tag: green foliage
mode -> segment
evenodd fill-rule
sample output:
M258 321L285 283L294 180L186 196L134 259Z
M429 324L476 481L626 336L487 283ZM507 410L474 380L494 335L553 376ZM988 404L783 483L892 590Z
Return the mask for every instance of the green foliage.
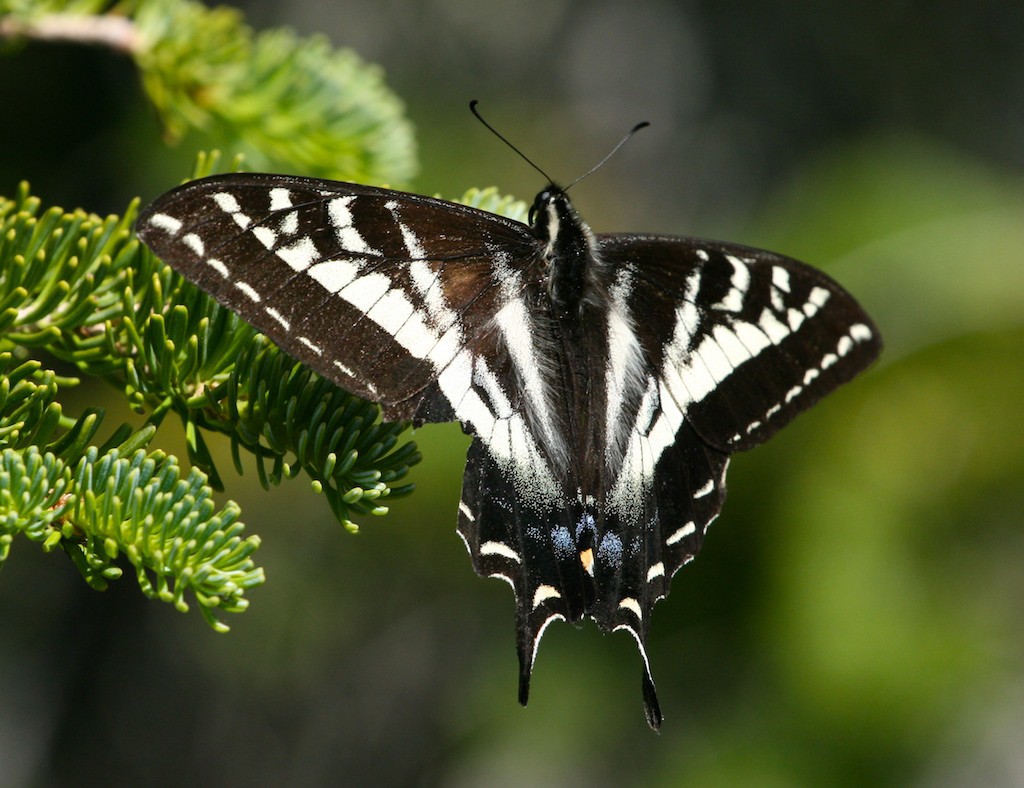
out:
M379 504L381 497L402 495L411 491L411 485L392 487L388 486L406 475L410 465L420 460L413 442L396 447L404 425L378 422L378 407L353 397L281 353L274 345L260 335L243 349L223 390L211 391L210 406L216 408L216 422L230 427L236 467L241 470L238 448L245 448L256 456L260 479L266 487L294 474L297 470L284 461L288 454L295 456L297 465L314 479L314 489L324 493L333 512L351 531L356 529L348 514L386 514L387 508Z
M246 24L240 11L223 6L213 8L188 0L128 0L120 4L102 0L0 0L0 36L72 41L110 46L134 58L146 93L163 120L169 140L177 140L194 130L206 135L206 144L243 152L255 169L286 169L329 178L404 185L413 177L417 168L414 133L399 99L385 84L381 68L364 63L352 50L334 49L323 35L304 38L285 28L256 33Z
M143 592L187 610L182 594L191 590L205 618L217 629L226 629L213 612L237 612L245 609L244 591L263 582L262 570L254 567L250 555L258 545L257 537L242 538L234 503L215 513L204 473L195 469L182 481L175 459L145 449L156 431L151 424L135 430L123 425L100 447L91 445L102 423L102 410L88 409L75 420L64 417L58 398L61 390L79 382L62 376L26 355L41 350L77 365L80 369L115 380L128 359L113 352L125 322L119 319L120 292L137 272L159 265L130 237L131 216L101 218L78 211L67 213L55 208L40 213L40 204L23 185L14 201L0 198L0 563L7 558L14 536L19 533L51 550L59 545L73 560L89 584L100 589L122 572L113 562L122 553L135 568Z
M22 185L14 199L0 199L0 485L0 564L18 533L50 550L60 544L93 587L101 588L122 573L114 561L131 563L143 592L185 611L188 590L214 628L223 629L213 611L238 612L246 607L245 591L264 581L251 559L259 539L242 536L235 503L215 512L210 495L223 484L205 436L211 432L228 436L239 473L249 453L266 488L305 472L341 523L355 531L354 516L385 513L387 498L411 491L401 481L419 457L415 444L399 440L405 425L380 423L378 409L345 393L286 356L247 324L185 281L138 243L132 231L137 205L104 219L79 210L46 209ZM131 56L172 140L195 131L247 155L252 165L360 181L405 183L416 168L412 129L377 68L364 64L354 53L332 49L324 38L303 39L286 29L254 34L236 10L180 0L132 0L119 4L95 0L0 0L0 36L17 42L37 38L106 45ZM59 400L63 390L79 382L47 367L53 357L122 390L131 408L146 418L141 427L121 426L97 447L103 412L90 408L74 419L64 415ZM183 478L175 458L147 448L169 413L183 423L192 471ZM212 172L217 159L200 158L195 177Z
M136 571L139 584L146 595L171 603L182 612L189 610L183 596L186 589L195 596L205 619L217 630L227 629L210 611L240 612L248 606L244 591L263 583L263 570L254 568L250 557L259 544L258 536L243 538L238 506L230 502L216 514L204 473L194 470L182 480L175 459L158 452L147 455L143 449L123 457L116 448L103 454L92 447L76 466L73 477L74 494L61 531L63 545L92 586L103 589L107 578L119 576L120 571L111 563L123 552ZM85 539L73 539L80 532Z
M356 530L350 516L386 513L381 499L407 493L412 486L394 486L420 458L413 443L398 444L403 425L379 423L377 408L342 391L290 359L259 334L153 257L130 233L136 209L131 205L123 217L98 218L79 211L45 210L23 185L15 201L0 200L0 319L0 443L11 480L4 504L0 557L6 557L14 532L51 546L61 542L90 583L99 588L117 573L111 561L123 553L135 567L143 591L185 609L182 592L191 589L212 624L211 609L243 610L242 592L263 579L248 558L258 540L241 540L234 503L214 515L206 475L197 470L181 481L175 458L143 451L168 413L175 413L184 424L191 463L209 474L217 488L221 480L202 434L215 431L230 437L238 470L242 469L241 449L253 454L261 483L268 487L305 470L345 527ZM57 397L61 388L76 383L24 357L40 349L121 388L133 409L149 416L143 429L120 428L101 450L90 446L103 414L90 409L75 421L64 418ZM231 539L237 544L225 554L220 546ZM146 571L158 578L156 587L148 581Z
M7 448L0 452L0 561L6 561L14 535L20 533L37 542L46 542L54 531L53 524L63 513L67 503L61 498L68 481L64 477L65 464L51 453L41 454L36 446L31 446L23 453Z
M112 5L108 0L3 0L0 4L0 13L7 14L23 19L37 19L43 15L58 14L70 14L82 16L99 14Z
M518 221L526 223L529 209L526 203L509 196L501 195L495 187L490 187L483 189L469 189L458 201L466 205L503 216Z
M202 129L223 146L244 150L258 170L282 166L323 177L372 182L407 183L416 170L413 133L397 97L385 86L380 69L366 64L351 50L334 50L323 36L303 38L284 28L256 34L243 23L240 12L224 7L210 9L199 3L176 0L138 0L128 6L137 26L136 46L132 50L150 98L159 111L172 137L182 136L189 128Z

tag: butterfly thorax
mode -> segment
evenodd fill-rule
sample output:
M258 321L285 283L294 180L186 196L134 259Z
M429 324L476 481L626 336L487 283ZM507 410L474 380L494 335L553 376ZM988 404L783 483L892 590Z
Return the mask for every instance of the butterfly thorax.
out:
M554 314L562 319L579 320L584 302L592 292L600 265L596 250L596 239L589 227L580 217L563 190L552 184L537 195L530 213L531 230L544 247L543 254L549 269L548 288Z
M598 251L597 239L587 224L581 219L565 192L553 184L538 194L530 211L530 229L539 243L546 279L547 310L539 306L533 341L546 348L547 366L542 372L546 402L558 416L557 440L542 442L567 491L581 490L592 494L601 474L602 465L576 462L578 457L601 456L605 453L604 421L601 414L600 392L607 352L600 327L605 323L601 309L608 287L603 281L605 268ZM533 415L528 401L524 409L529 420ZM545 312L550 316L550 323L538 316Z

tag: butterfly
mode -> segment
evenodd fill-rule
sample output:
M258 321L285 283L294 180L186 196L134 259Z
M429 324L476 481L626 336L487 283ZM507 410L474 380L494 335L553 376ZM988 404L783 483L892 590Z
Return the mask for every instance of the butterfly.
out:
M856 301L826 274L790 258L737 244L655 234L595 234L580 217L564 189L550 183L534 199L528 224L441 199L375 187L288 175L232 174L200 179L169 191L141 211L137 234L161 259L268 336L286 352L351 393L380 404L383 419L418 423L459 422L470 436L457 524L478 575L501 578L515 590L520 703L526 704L539 641L551 621L592 618L603 631L625 630L635 639L642 661L642 691L647 721L656 730L663 721L645 645L655 602L667 596L674 573L696 556L724 501L729 457L766 440L799 413L870 365L882 349L878 329Z

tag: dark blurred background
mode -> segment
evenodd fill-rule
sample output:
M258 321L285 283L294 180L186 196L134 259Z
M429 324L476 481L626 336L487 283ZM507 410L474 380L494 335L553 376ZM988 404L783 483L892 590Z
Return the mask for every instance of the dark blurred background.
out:
M454 530L466 439L451 425L417 431L425 460L413 471L418 491L350 537L302 480L265 494L252 473L228 480L228 494L241 503L269 580L226 636L141 595L129 576L101 595L88 589L65 558L17 540L0 580L0 785L487 785L1024 785L1024 417L1024 15L1018 2L787 3L524 0L515 3L267 0L242 4L255 28L289 24L304 34L320 32L383 67L418 129L422 167L415 189L450 196L487 184L529 200L542 184L540 178L476 123L465 107L475 97L490 120L553 176L566 182L592 166L634 122L652 122L605 167L573 190L577 206L598 231L644 230L716 237L774 249L825 268L853 291L878 321L888 344L881 364L765 445L731 464L729 499L698 560L676 576L672 596L655 610L649 647L667 721L658 736L643 724L636 647L625 633L602 636L593 625L551 627L539 652L530 707L517 706L512 598L505 584L476 578ZM0 62L0 194L27 178L44 203L121 213L131 196L153 197L188 174L198 140L168 151L129 61L106 51L36 43ZM109 390L85 387L67 410L104 400L112 426L127 415Z

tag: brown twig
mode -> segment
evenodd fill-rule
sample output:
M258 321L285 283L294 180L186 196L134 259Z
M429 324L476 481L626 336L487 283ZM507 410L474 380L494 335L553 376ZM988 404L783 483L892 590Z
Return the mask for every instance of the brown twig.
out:
M44 41L58 41L103 46L127 54L133 53L139 45L138 31L133 21L124 17L108 15L94 16L63 14L51 14L29 21L21 21L12 16L0 18L0 38L27 38Z

